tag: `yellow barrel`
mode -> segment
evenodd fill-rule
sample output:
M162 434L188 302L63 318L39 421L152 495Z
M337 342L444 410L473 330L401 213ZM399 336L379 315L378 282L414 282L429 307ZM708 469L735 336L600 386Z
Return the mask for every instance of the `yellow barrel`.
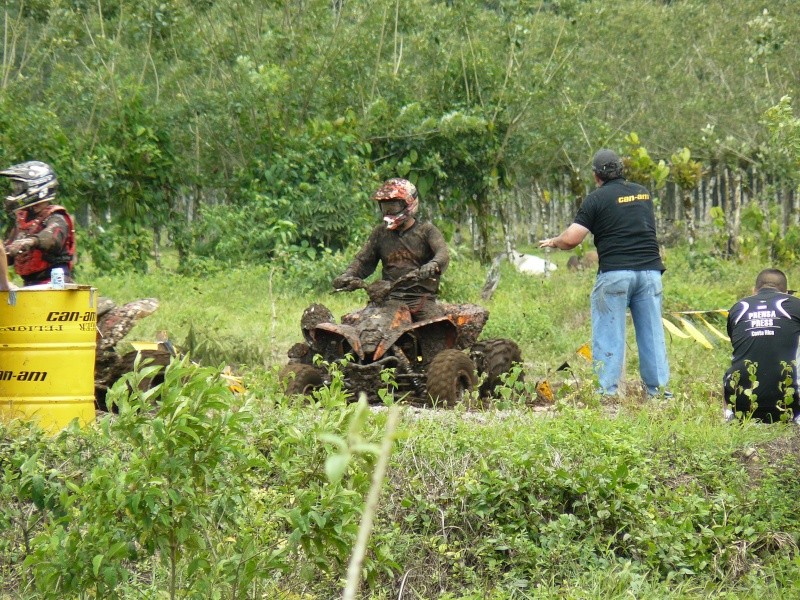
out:
M53 432L60 430L76 417L83 426L95 419L94 394L94 371L96 339L97 304L96 290L88 286L68 284L65 290L23 288L9 292L0 292L0 418L7 420L13 418L35 418L44 429Z

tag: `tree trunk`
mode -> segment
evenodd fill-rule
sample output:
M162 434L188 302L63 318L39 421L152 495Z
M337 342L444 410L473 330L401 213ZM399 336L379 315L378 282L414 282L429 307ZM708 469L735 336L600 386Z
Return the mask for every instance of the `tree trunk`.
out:
M535 191L534 195L537 199L538 203L538 207L539 223L542 229L541 231L537 231L537 236L543 238L547 238L550 230L549 225L549 220L547 212L547 204L546 199L540 185L536 183Z
M498 213L500 218L502 231L503 233L504 245L507 249L515 246L514 241L514 237L510 227L510 222L514 222L513 215L510 221L504 212L501 204L498 208Z
M693 200L693 194L692 190L681 190L683 207L683 215L686 225L687 238L690 249L694 247L695 241L695 224Z
M780 185L778 189L778 196L780 200L782 217L781 222L781 237L785 237L787 233L787 230L790 225L792 205L791 203L791 199L785 186Z
M730 211L728 242L728 246L727 253L729 258L738 256L739 250L739 239L741 223L741 208L742 204L741 187L741 173L737 171L733 178L732 183L730 172L727 172L727 186L729 193L731 212Z
M156 268L161 269L161 226L154 226L153 245L154 259Z
M474 204L476 215L476 222L478 230L478 243L476 249L479 260L482 265L488 265L491 261L489 254L490 224L490 214L488 209L489 203L485 195L477 198Z

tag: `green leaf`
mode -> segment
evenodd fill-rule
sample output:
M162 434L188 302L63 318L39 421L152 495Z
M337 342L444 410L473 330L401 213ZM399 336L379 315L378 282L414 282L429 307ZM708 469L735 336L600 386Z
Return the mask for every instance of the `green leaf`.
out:
M352 435L359 433L364 427L367 418L369 414L369 407L367 401L362 397L358 402L354 410L351 422L349 428L349 433Z
M92 561L93 569L93 573L96 578L98 576L100 567L103 560L104 556L103 554L98 554L94 556Z
M367 443L363 442L359 442L352 445L351 450L357 453L371 454L377 456L380 452L381 449L379 444Z
M108 554L109 558L116 558L124 554L127 550L128 546L128 542L117 542L109 548Z
M345 440L340 436L332 434L327 433L323 433L319 435L320 441L332 444L336 446L340 450L343 452L347 452L347 444Z
M195 442L199 442L200 440L199 436L191 429L187 426L183 425L176 426L176 430L181 432L192 438Z
M331 482L338 482L343 476L349 463L351 456L349 453L343 453L341 454L331 454L326 460L325 467L326 475Z

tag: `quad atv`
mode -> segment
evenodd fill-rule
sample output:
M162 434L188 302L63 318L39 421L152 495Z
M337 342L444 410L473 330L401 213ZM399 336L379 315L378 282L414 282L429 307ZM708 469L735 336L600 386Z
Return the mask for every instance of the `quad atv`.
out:
M107 393L114 383L124 375L134 371L137 359L144 365L162 367L150 376L142 379L139 383L139 389L145 391L165 382L165 369L173 359L186 357L170 341L166 331L161 331L156 334L154 341L128 341L132 349L122 354L118 345L140 320L152 314L160 306L156 298L146 298L130 302L122 306L118 306L110 299L101 297L98 302L97 339L95 358L95 408L108 413ZM244 391L241 378L236 376L230 367L226 366L219 375L226 381L231 392L239 393ZM118 408L114 405L111 410L116 413Z
M157 310L159 304L155 297L137 300L118 307L111 299L101 297L98 303L97 329L97 342L95 356L95 405L98 410L108 411L106 399L109 388L123 375L133 370L137 354L141 353L143 359L149 359L153 364L165 367L176 353L170 342L166 338L150 344L134 343L134 349L123 355L117 352L116 346L133 328L138 321L150 315ZM152 387L163 381L163 369L151 379L143 380L142 386Z
M415 270L393 282L379 281L368 285L361 281L349 290L364 289L371 300L365 308L342 316L341 323L337 323L329 309L320 304L313 304L304 311L300 322L305 341L294 345L288 352L289 362L280 373L288 394L308 394L331 381L327 366L347 358L343 366L344 386L355 400L363 392L371 403L379 401L377 390L385 387L380 375L384 369L393 368L397 394L417 403L437 402L451 407L476 386L479 376L486 375L479 391L482 396L489 396L501 379L502 374L509 371L515 362L521 362L520 349L514 341L505 339L476 341L488 318L488 311L480 306L468 304L440 304L443 316L415 322L406 304L387 298L391 290L400 283L418 279L419 273ZM317 354L323 359L315 362Z

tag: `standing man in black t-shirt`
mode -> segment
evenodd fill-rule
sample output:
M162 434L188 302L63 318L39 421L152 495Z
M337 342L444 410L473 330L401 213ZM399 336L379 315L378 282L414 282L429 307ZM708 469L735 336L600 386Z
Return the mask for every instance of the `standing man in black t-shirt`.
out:
M788 294L786 274L776 269L764 269L757 277L753 295L740 300L730 309L727 324L727 331L733 347L732 362L723 379L727 419L734 419L734 411L742 416L752 414L752 418L767 422L776 422L784 419L800 421L800 393L798 389L796 369L798 346L800 338L800 299Z
M599 258L599 269L591 296L593 365L603 395L616 395L624 364L626 317L627 308L631 311L639 354L640 374L650 396L673 396L665 389L670 378L662 319L662 274L665 268L661 260L656 234L653 203L648 189L623 179L623 164L618 154L604 148L593 156L592 167L597 188L585 198L572 224L558 236L540 241L539 247L569 250L581 243L590 231L593 235Z

